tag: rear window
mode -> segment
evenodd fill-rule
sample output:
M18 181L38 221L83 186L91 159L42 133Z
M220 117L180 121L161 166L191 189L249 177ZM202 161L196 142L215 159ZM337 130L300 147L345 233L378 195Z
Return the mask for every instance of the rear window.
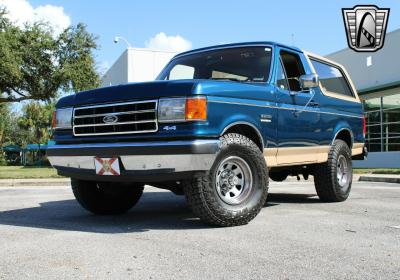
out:
M354 97L351 89L342 71L337 67L317 60L311 59L313 65L317 74L318 74L321 85L324 91L327 91L332 93L339 94L347 96Z

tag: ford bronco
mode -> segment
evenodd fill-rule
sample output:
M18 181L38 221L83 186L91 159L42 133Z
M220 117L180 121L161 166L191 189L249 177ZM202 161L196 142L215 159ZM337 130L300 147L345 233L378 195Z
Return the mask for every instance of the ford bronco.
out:
M266 203L269 179L281 182L289 176L313 176L317 194L322 201L337 202L347 200L352 184L352 158L363 159L366 154L364 147L365 127L362 104L346 70L339 64L296 48L270 42L256 42L208 47L179 54L172 59L153 82L132 83L90 90L61 98L57 104L53 122L55 145L48 149L48 158L60 175L71 177L72 190L78 202L86 209L96 214L119 214L127 211L136 204L142 195L145 184L170 190L176 194L185 195L193 212L205 222L213 225L230 226L246 224L255 217Z

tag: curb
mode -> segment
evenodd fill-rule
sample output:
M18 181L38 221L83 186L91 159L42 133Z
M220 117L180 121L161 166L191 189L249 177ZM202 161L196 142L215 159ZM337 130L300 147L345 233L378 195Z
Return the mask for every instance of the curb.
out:
M388 176L382 175L361 175L359 179L359 181L374 182L394 183L400 184L400 176L386 175Z
M312 175L310 175L308 180L304 180L302 176L300 176L300 180L296 180L298 179L294 176L288 176L286 180L283 182L309 182L313 183L314 181L314 179ZM358 174L353 174L353 178L352 181L354 182L356 181L360 181L360 175ZM273 182L273 180L270 180L270 182Z
M14 187L33 186L69 186L70 184L70 179L68 178L62 178L58 179L1 179L0 182L0 187Z

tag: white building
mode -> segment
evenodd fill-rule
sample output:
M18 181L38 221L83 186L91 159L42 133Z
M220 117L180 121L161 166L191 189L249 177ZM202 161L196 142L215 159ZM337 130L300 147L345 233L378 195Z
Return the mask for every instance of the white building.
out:
M400 168L400 70L400 57L398 53L400 49L400 28L386 34L385 43L383 48L376 52L356 52L348 48L338 51L327 56L329 58L345 66L354 82L361 99L363 100L367 126L366 142L369 153L368 160L354 163L355 166L369 168Z
M170 60L174 56L178 53L175 52L156 50L141 48L127 48L105 74L102 78L102 86L116 85L131 82L141 82L154 80L160 72Z

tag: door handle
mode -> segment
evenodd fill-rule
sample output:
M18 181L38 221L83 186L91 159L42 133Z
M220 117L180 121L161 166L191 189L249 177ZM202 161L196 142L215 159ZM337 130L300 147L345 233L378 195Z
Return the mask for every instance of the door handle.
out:
M309 104L310 107L319 107L319 103L318 103L314 101L310 101Z

